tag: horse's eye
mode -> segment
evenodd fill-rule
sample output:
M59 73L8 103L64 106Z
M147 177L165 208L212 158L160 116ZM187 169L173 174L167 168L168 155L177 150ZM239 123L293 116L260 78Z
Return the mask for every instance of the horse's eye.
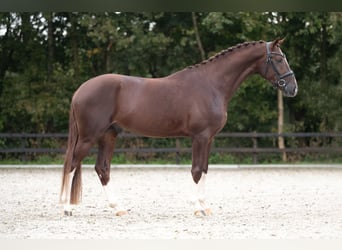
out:
M283 58L280 58L276 60L278 64L279 63L282 63L283 62Z

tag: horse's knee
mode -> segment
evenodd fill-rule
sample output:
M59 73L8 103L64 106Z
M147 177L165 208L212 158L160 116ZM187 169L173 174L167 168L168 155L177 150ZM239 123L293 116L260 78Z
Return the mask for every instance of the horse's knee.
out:
M192 173L192 177L195 183L198 184L198 183L201 178L202 174L202 170L198 168L192 168L191 173Z

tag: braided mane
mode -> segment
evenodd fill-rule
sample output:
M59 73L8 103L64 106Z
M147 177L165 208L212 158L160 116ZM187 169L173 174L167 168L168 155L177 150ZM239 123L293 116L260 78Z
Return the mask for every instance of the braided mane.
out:
M186 67L189 69L197 68L202 65L204 65L210 62L214 61L218 58L227 54L229 54L241 48L243 48L247 47L251 45L254 46L257 44L260 44L265 42L261 40L259 41L255 41L240 43L234 46L233 46L221 51L207 59L199 63Z

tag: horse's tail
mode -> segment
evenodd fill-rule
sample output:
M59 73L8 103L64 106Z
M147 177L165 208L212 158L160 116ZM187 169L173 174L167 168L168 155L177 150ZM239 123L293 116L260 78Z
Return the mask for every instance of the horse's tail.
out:
M68 197L65 196L69 194L67 191L70 187L70 180L69 176L71 172L73 172L75 167L76 167L73 177L71 185L70 200L70 204L78 204L80 201L82 188L81 169L81 165L80 163L76 166L73 166L73 158L75 149L79 136L76 119L75 118L75 111L72 103L71 106L69 116L69 127L68 142L67 149L64 162L62 182L60 197L60 202L65 204L68 200Z

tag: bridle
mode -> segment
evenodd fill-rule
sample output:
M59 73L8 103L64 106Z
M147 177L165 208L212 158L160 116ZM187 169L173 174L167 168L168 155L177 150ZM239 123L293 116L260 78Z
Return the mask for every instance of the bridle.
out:
M280 56L285 59L287 59L286 58L285 54L281 53L274 52L270 51L270 44L273 42L267 42L266 45L266 53L267 51L266 58L266 63L265 76L266 76L269 66L268 68L269 63L272 67L275 73L276 73L277 79L273 84L274 88L278 88L283 89L287 86L288 82L284 79L289 76L294 75L294 73L291 69L287 72L283 74L280 74L272 59L272 56Z

